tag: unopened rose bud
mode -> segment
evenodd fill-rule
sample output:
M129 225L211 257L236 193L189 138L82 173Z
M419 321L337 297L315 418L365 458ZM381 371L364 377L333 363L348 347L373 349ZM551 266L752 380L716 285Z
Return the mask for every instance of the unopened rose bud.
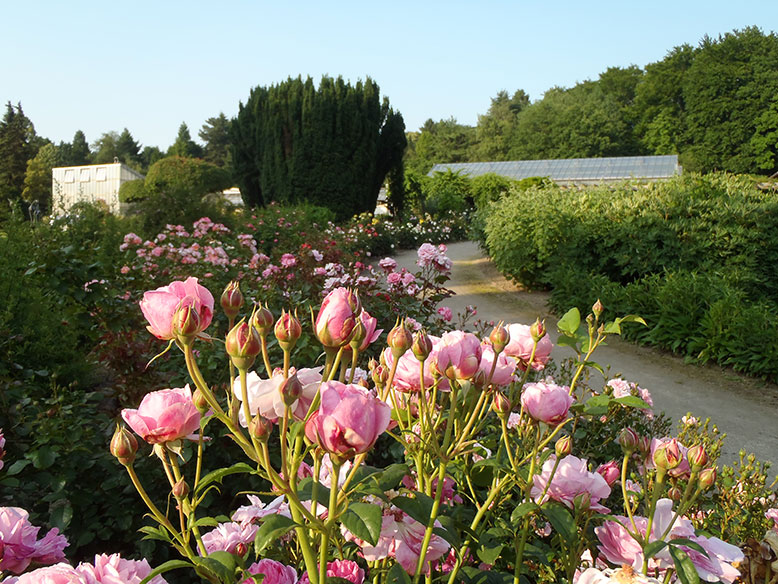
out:
M127 466L131 465L134 461L138 446L137 440L134 435L122 426L117 425L116 429L110 443L110 451L113 456L117 458L122 465Z
M276 323L274 331L279 344L284 351L291 351L302 333L302 329L299 320L294 316L284 310L281 316Z
M176 482L172 489L172 493L176 499L181 499L186 497L189 493L189 486L183 478Z
M591 505L591 494L588 492L584 492L575 496L573 501L575 509L583 512L588 511Z
M492 345L495 355L499 354L503 351L510 341L510 334L507 328L503 326L502 320L492 331L490 334L489 339Z
M538 319L530 326L530 334L533 341L538 342L545 336L547 332L545 326L544 322Z
M248 427L250 434L254 437L262 441L266 441L269 437L272 431L273 426L272 422L257 413L251 420Z
M640 438L634 429L628 427L622 429L618 437L618 442L621 447L623 452L628 455L638 449Z
M248 548L246 544L242 542L240 542L236 545L235 549L235 553L240 557L241 557L245 556L248 551Z
M512 409L510 400L500 391L495 391L492 402L492 409L502 418L507 418L510 414Z
M413 339L410 331L403 320L396 325L387 335L387 344L390 348L393 356L395 360L399 359L412 345Z
M349 341L349 345L352 350L358 350L362 344L367 334L367 330L364 324L361 320L357 320L352 331L351 336Z
M247 322L243 320L232 328L226 337L225 348L234 365L240 369L246 370L251 367L256 357L261 351L261 343L258 332Z
M682 455L677 439L673 439L658 445L654 451L653 457L653 461L656 467L665 471L674 469L681 463Z
M431 340L424 329L422 329L413 335L413 340L411 348L413 353L417 360L424 362L432 351L433 347Z
M192 399L194 404L198 411L201 415L206 413L211 408L207 401L204 394L199 390L201 389L197 389L193 392Z
M356 383L356 385L360 385L366 389L370 389L370 386L366 378L360 378Z
M706 465L708 461L708 456L703 444L696 444L688 449L687 454L687 458L691 471L698 471Z
M174 312L172 323L172 329L174 337L178 342L184 345L191 345L197 335L201 331L200 320L200 316L195 307L191 305L181 306Z
M595 318L600 319L599 318L602 313L604 309L604 308L600 300L598 299L594 304L592 307L592 311L595 317Z
M383 365L377 365L372 371L372 378L377 387L382 387L387 383L389 376L389 372L387 368Z
M239 286L239 282L233 279L227 286L223 292L220 299L220 303L224 312L228 317L229 319L233 319L237 316L244 304L244 298Z
M374 358L371 358L368 362L368 370L371 372L377 367L379 366L379 362Z
M681 489L677 485L673 485L668 491L668 497L672 500L677 502L681 500L683 493Z
M651 441L649 437L644 435L640 435L638 443L637 450L643 460L644 460L649 456L650 452L651 445Z
M700 472L698 480L699 486L703 489L708 489L715 485L717 474L716 467L710 467L704 469Z
M485 371L479 369L475 374L471 380L473 385L478 388L481 389L485 388L487 380L487 375Z
M274 319L272 314L268 308L259 304L252 315L252 324L262 338L266 337L269 333L274 323Z
M282 382L279 387L278 390L281 394L283 400L286 405L291 407L300 397L302 395L303 387L296 374L296 372Z
M572 438L568 435L564 435L556 441L555 446L555 452L558 458L564 457L568 455L572 452Z

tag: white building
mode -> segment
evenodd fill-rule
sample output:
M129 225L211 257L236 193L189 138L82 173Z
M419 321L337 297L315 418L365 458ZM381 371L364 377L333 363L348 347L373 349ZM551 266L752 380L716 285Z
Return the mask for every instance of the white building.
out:
M87 202L94 203L102 200L113 213L119 214L121 210L119 198L119 187L125 182L144 179L144 175L119 162L108 164L52 168L53 215L65 214L77 202Z

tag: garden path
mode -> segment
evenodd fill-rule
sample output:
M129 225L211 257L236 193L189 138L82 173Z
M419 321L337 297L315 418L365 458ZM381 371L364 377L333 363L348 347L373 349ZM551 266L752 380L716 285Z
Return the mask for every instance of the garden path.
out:
M722 462L733 463L741 449L756 454L758 460L778 463L778 385L749 378L716 366L701 366L684 363L682 358L652 348L640 346L612 337L607 346L598 348L594 358L604 367L609 366L610 377L622 372L625 379L637 382L652 393L655 411L663 411L676 421L689 411L701 419L710 418L727 437L722 454ZM476 305L479 319L531 324L538 316L545 319L553 341L556 337L556 318L548 311L548 293L525 291L503 277L474 242L461 242L448 245L448 256L453 260L453 271L449 286L457 295L444 302L455 314L464 312L466 305ZM400 252L395 258L401 266L413 267L417 258L415 250ZM555 347L552 356L558 359L573 355L569 347ZM594 384L601 374L592 370ZM774 468L768 476L772 479Z

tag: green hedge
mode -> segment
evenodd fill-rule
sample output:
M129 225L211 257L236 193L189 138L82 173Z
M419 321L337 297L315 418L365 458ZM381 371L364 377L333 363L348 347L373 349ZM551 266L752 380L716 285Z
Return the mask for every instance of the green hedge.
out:
M755 375L778 380L778 327L775 323L778 310L778 198L772 193L759 190L748 177L715 174L706 176L688 175L652 185L627 184L578 190L547 186L523 190L515 189L486 209L485 245L501 272L527 285L552 288L552 306L560 311L574 305L587 310L598 297L612 313L636 313L644 317L649 326L628 329L625 336L703 361L712 361Z

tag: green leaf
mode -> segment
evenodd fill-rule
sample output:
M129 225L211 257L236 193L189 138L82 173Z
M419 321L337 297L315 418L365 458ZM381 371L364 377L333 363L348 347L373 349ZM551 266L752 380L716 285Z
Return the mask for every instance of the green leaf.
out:
M682 545L691 548L709 558L709 553L698 543L689 539L685 538L675 538L669 542L669 545L676 546Z
M224 551L214 551L206 557L194 559L197 565L204 568L216 576L220 581L225 583L234 581L234 577L237 567L236 559L234 555Z
M201 479L195 487L195 494L199 494L202 490L210 484L216 482L221 483L224 477L230 475L240 473L254 473L254 468L243 461L231 466L226 468L222 468L209 473Z
M32 462L29 460L23 459L19 459L9 466L6 473L7 476L12 476L18 474L27 466Z
M147 584L153 577L178 568L193 568L192 564L183 560L169 560L151 571L139 584Z
M354 535L358 538L367 541L373 546L377 545L380 536L382 524L382 508L377 505L366 503L351 503L341 517L342 524Z
M48 468L53 465L57 457L57 453L48 446L44 446L32 452L25 456L32 461L32 463L35 468L40 470Z
M523 518L527 514L532 512L538 509L539 507L535 502L531 501L525 501L517 506L512 513L510 519L512 523L517 524L521 518Z
M506 544L504 541L500 541L497 536L491 529L481 534L478 544L477 555L482 562L492 565L495 564Z
M589 415L598 416L607 413L609 405L611 401L611 397L605 394L601 394L590 397L585 403L583 412Z
M307 477L301 480L298 485L298 496L300 500L307 501L312 500L313 494L313 480L311 477ZM329 488L320 483L318 486L316 498L318 503L327 507L329 503L330 492Z
M614 401L620 404L631 407L642 409L650 409L651 407L647 402L636 396L625 396L620 398L616 398Z
M645 546L643 551L646 558L650 558L654 556L658 553L668 545L665 541L661 540L657 540L652 542Z
M404 570L399 562L393 564L386 577L386 584L411 584L411 580L409 575Z
M560 332L568 336L574 336L579 327L581 322L580 313L578 309L574 307L567 312L557 323L557 327Z
M432 514L432 509L434 502L432 498L420 492L415 492L415 498L403 496L393 498L392 503L411 517L424 525L428 523Z
M295 527L296 523L291 519L282 515L273 515L267 517L257 531L255 538L255 551L258 555L262 551L271 543L279 539L288 532Z
M73 508L70 502L66 499L59 499L50 505L50 519L52 526L57 527L61 532L65 532L72 519L73 515Z
M669 546L669 550L674 562L678 578L682 584L699 584L700 580L699 575L692 561L684 551L675 546Z
M546 503L541 507L541 511L551 524L555 531L559 533L561 537L572 545L578 539L576 526L573 518L568 509L561 505L554 503Z

